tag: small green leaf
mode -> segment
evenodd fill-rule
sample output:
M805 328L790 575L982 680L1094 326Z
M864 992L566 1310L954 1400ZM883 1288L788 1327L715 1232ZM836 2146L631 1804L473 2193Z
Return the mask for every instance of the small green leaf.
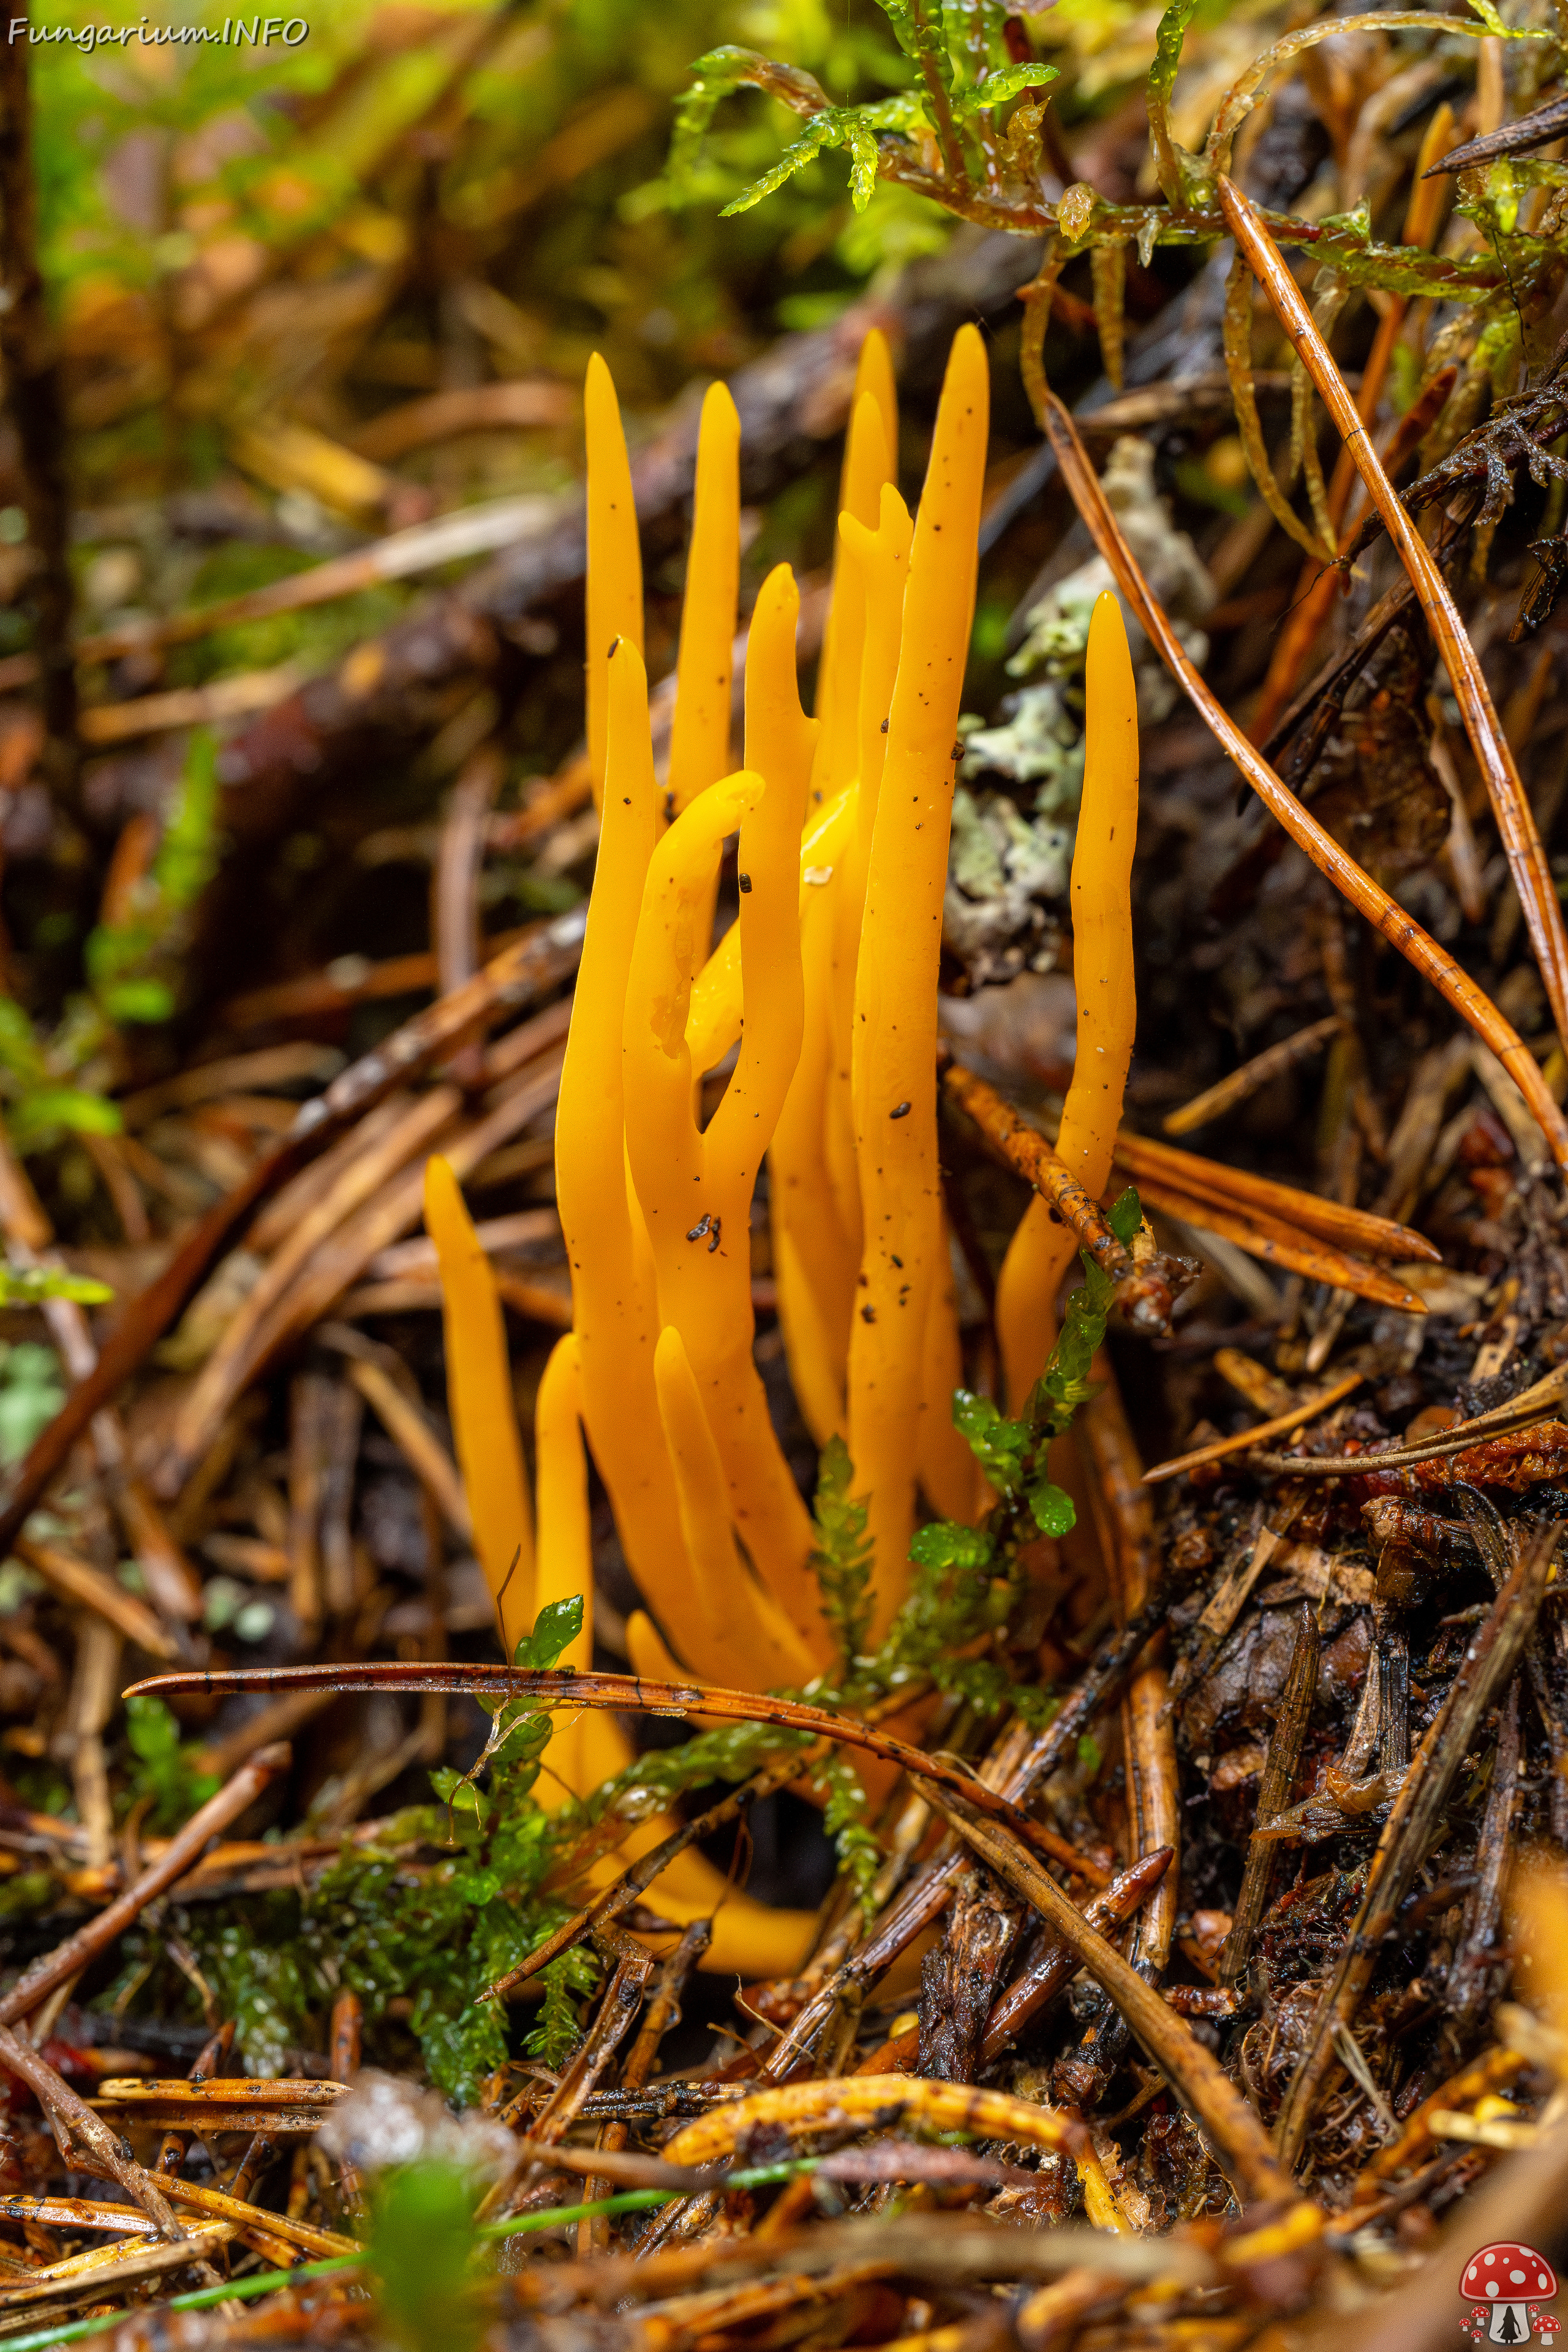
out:
M937 1521L917 1530L911 1538L908 1558L916 1564L927 1568L983 1568L989 1563L994 1547L986 1530L966 1528L949 1521Z
M1076 1510L1070 1496L1047 1478L1041 1478L1028 1489L1028 1500L1036 1524L1043 1534L1055 1538L1065 1536L1076 1525Z
M1058 68L1034 60L993 69L981 83L953 100L954 116L963 119L1010 100L1025 89L1044 86L1058 78Z
M531 1632L521 1638L516 1647L513 1663L519 1669L540 1671L552 1669L581 1632L584 1620L584 1598L574 1594L568 1599L546 1605L539 1613Z
M111 1022L158 1024L172 1019L175 1007L174 991L162 980L144 978L124 980L110 983L100 992L103 1012Z
M51 1267L24 1268L0 1267L0 1304L30 1306L53 1298L63 1298L84 1304L101 1304L112 1300L115 1294L110 1286L94 1279Z
M12 1122L18 1147L24 1149L51 1130L60 1129L96 1134L118 1134L123 1125L118 1107L103 1096L73 1087L46 1086L28 1092L16 1107Z
M1016 1482L1022 1459L1033 1440L1029 1423L1005 1418L990 1400L962 1389L955 1391L952 1408L953 1423L994 1484L1005 1491Z
M574 1995L587 1995L596 1988L598 1972L593 1953L576 1946L560 1954L539 1971L536 1980L544 1988L540 2021L524 2042L524 2052L557 2070L566 2064L582 2038L582 2028Z
M1140 1200L1135 1188L1129 1186L1107 1213L1108 1223L1124 1246L1131 1247L1142 1226L1142 1213Z
M771 169L722 209L721 217L731 217L752 208L818 158L826 149L848 148L851 156L850 194L855 211L863 212L870 200L878 175L879 153L872 119L876 110L855 108L825 108L815 115L804 135L788 147Z
M1154 58L1147 80L1146 100L1162 186L1171 204L1192 205L1202 201L1210 185L1204 165L1174 139L1170 125L1170 104L1181 62L1185 33L1197 10L1199 0L1171 0L1158 24Z
M1158 22L1155 54L1148 78L1148 92L1151 101L1163 108L1168 107L1180 66L1185 33L1197 9L1199 0L1172 0Z

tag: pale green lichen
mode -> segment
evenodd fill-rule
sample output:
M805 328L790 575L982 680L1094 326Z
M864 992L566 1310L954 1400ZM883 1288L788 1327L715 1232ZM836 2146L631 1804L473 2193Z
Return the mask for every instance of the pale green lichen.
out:
M1154 487L1152 446L1131 435L1117 441L1102 476L1102 488L1157 601L1164 607L1188 656L1200 669L1209 650L1203 625L1215 600L1212 581L1188 534L1173 527L1168 507ZM1082 665L1092 607L1101 593L1117 588L1109 564L1099 554L1051 586L1026 615L1026 636L1007 666L1009 675L1026 678L1043 667L1051 678L1068 677ZM1141 725L1157 724L1174 708L1179 691L1126 605L1122 605L1137 681Z
M973 984L983 985L1008 978L1027 964L1047 971L1055 960L1055 938L1047 909L1067 895L1072 832L1042 817L1030 822L1004 792L976 795L962 785L955 791L949 878L944 900L943 932L946 946L962 959Z

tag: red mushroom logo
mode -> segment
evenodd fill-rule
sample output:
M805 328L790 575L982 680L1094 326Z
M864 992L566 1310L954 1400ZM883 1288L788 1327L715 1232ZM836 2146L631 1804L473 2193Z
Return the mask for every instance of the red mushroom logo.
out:
M1486 2246L1471 2258L1463 2273L1458 2293L1472 2308L1464 2329L1478 2341L1524 2347L1537 2335L1548 2345L1560 2328L1553 2315L1538 2311L1538 2302L1556 2295L1557 2280L1550 2263L1531 2246L1500 2242Z

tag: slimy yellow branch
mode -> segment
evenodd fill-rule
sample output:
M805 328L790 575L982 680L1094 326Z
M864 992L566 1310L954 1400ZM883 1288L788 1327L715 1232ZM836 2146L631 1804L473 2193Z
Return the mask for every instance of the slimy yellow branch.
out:
M582 1629L557 1663L586 1670L592 1665L594 1588L587 1466L580 1426L581 1404L580 1349L576 1334L568 1331L556 1343L547 1361L535 1403L535 1478L537 1500L537 1536L534 1597L536 1612L576 1596L583 1600Z
M668 1454L659 1434L652 1356L659 1328L652 1283L639 1271L637 1223L626 1167L622 1036L632 945L654 841L657 801L643 663L637 648L623 639L606 667L607 754L613 782L603 811L600 845L557 1108L555 1149L557 1201L572 1276L574 1328L579 1346L583 1417L596 1464L611 1497L629 1568L645 1592L660 1573L678 1581L683 1572L679 1517Z
M803 1017L798 912L799 840L813 733L795 696L794 639L798 597L785 568L766 582L752 620L748 664L747 746L769 764L767 780L747 771L710 788L671 825L652 861L628 976L625 1033L627 1156L658 1277L659 1321L679 1328L724 1467L736 1528L768 1588L814 1649L824 1638L805 1567L811 1525L772 1430L761 1381L752 1360L749 1222L752 1191L798 1057ZM741 826L741 963L747 1015L735 1074L705 1134L694 1123L685 1024L701 943L698 923L725 835Z
M583 1622L578 1635L563 1654L561 1663L591 1670L593 1654L594 1583L587 1465L581 1429L580 1349L575 1333L565 1333L552 1349L541 1381L535 1404L535 1477L537 1507L535 1612L577 1596L583 1602ZM566 1717L557 1726L551 1743L550 1771L539 1787L540 1799L548 1806L563 1801L567 1794L582 1795L597 1783L586 1777L584 1754L584 1717Z
M837 1210L826 1158L825 1112L833 1051L833 940L837 887L854 823L853 792L839 793L807 833L803 848L800 922L805 994L802 1049L769 1153L771 1226L779 1315L793 1385L806 1425L818 1446L844 1428L849 1325L858 1271L858 1253Z
M615 389L605 362L596 352L590 357L584 388L587 455L587 524L588 555L585 625L586 646L587 740L595 805L602 804L606 749L609 648L624 637L641 653L644 642L641 558L630 470Z
M503 1315L489 1259L477 1237L450 1163L437 1154L426 1162L425 1205L426 1229L437 1251L442 1288L447 1391L458 1457L473 1522L475 1547L497 1610L504 1654L510 1660L518 1642L531 1627L535 1614L532 1521L518 1432Z
M984 343L969 326L954 338L909 563L903 635L873 836L856 988L852 1092L865 1241L849 1357L849 1444L858 1481L869 1491L878 1628L886 1624L903 1591L914 1510L926 1320L942 1245L936 1145L935 1064L938 967L954 771L953 748L973 608L978 525L988 430L988 373Z
M537 1608L579 1596L584 1603L583 1629L562 1657L562 1664L587 1671L592 1663L594 1589L586 1463L579 1423L581 1400L577 1340L567 1333L552 1350L536 1402L537 1528ZM715 1934L708 1966L755 1974L796 1964L807 1927L804 1915L773 1910L731 1889L703 1855L689 1852L679 1856L659 1880L658 1903L679 1927L694 1918L715 1916ZM563 1714L556 1725L536 1791L549 1811L587 1795L630 1765L634 1755L619 1725L609 1716L587 1710ZM626 1863L668 1834L676 1824L662 1817L637 1824L616 1853L600 1855L589 1874L596 1886L612 1881Z
M1109 590L1099 597L1091 618L1086 671L1086 767L1071 879L1074 972L1078 1002L1077 1055L1057 1146L1058 1155L1095 1200L1106 1191L1132 1045L1136 1015L1130 885L1138 815L1138 743L1136 690L1121 607ZM1076 1248L1070 1228L1053 1221L1048 1202L1035 1197L1014 1235L998 1280L997 1327L1010 1405L1016 1412L1042 1370L1055 1334L1055 1295Z
M838 1221L858 1258L863 1248L862 1207L852 1075L858 971L864 933L867 883L895 682L898 673L913 526L898 490L889 485L880 493L879 522L874 532L847 514L839 520L846 572L858 583L863 609L861 679L855 716L855 777L852 825L834 883L833 964L831 982L832 1053L827 1074L824 1117L826 1158Z
M824 731L814 787L824 802L853 782L864 633L864 597L858 574L840 541L836 552L832 598L819 668L817 712ZM885 339L874 331L863 345L858 364L839 497L839 509L870 530L877 528L883 486L897 482L898 408Z
M705 395L700 428L693 518L679 649L677 698L673 719L668 782L671 805L677 813L730 770L731 680L737 614L739 560L739 420L732 399L722 384L713 384Z
M543 1602L582 1592L586 1618L570 1663L591 1653L592 1564L584 1436L608 1491L626 1559L650 1612L633 1612L626 1636L637 1671L762 1690L808 1683L832 1653L809 1559L812 1523L774 1433L752 1351L751 1209L766 1153L781 1322L796 1396L817 1441L847 1430L858 1491L869 1494L878 1632L904 1592L917 1486L945 1517L967 1519L976 1502L973 1463L951 1429L949 1400L962 1370L935 1149L936 989L959 709L973 612L989 398L984 350L964 329L951 355L921 503L912 522L892 480L898 426L885 346L867 343L846 457L835 603L821 670L821 725L802 713L795 668L799 595L785 566L765 581L749 625L743 769L729 774L730 675L739 559L737 419L721 388L705 402L680 645L667 829L652 761L631 483L612 386L598 362L589 375L589 740L600 788L601 839L557 1109L556 1192L573 1281L574 1328L552 1352L538 1395L538 1575L492 1286L488 1327L475 1303L489 1280L450 1175L431 1171L431 1228L440 1246L459 1451L492 1584L521 1545L529 1574L507 1598L509 1650ZM771 1974L797 1961L807 1923L732 1896L700 1857L686 1853L659 1879L659 1906L678 1922L719 1911L709 1965ZM624 1733L598 1711L562 1726L547 1760L560 1800L588 1793L631 1761ZM738 834L739 918L710 956L711 904L725 843ZM734 1049L736 1062L705 1129L692 1083ZM1094 907L1079 893L1080 971L1102 955ZM1104 1043L1118 1107L1127 1055L1106 1028ZM645 1822L622 1842L622 1859L664 1832ZM1100 1147L1087 1119L1079 1159Z
M797 1685L813 1678L817 1663L771 1598L753 1580L735 1552L724 1471L680 1332L673 1324L662 1330L656 1353L655 1370L661 1419L675 1473L690 1578L687 1607L672 1621L680 1650L690 1668L706 1680L721 1680L739 1654L765 1686Z

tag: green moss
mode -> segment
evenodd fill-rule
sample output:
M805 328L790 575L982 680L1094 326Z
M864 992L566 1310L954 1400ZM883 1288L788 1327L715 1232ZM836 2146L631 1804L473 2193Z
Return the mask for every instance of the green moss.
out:
M0 1919L16 1919L26 1916L47 1908L58 1892L52 1874L46 1871L22 1872L0 1882Z

